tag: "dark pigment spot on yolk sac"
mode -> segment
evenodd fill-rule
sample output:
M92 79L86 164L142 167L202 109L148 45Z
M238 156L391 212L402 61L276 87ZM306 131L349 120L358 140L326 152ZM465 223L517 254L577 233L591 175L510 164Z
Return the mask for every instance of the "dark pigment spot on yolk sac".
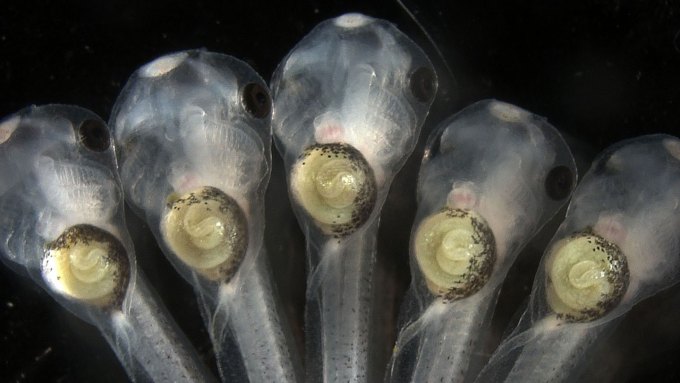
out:
M356 149L350 145L338 143L329 144L315 144L307 148L299 157L291 173L291 190L296 200L300 204L307 214L311 216L322 231L338 239L343 238L353 233L367 221L373 210L377 196L377 190L374 172L362 154Z

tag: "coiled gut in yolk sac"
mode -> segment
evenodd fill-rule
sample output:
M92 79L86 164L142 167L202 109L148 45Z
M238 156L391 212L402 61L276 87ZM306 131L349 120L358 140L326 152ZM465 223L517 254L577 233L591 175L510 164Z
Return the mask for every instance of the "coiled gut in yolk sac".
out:
M183 262L211 280L227 280L232 277L241 260L245 255L248 241L247 234L247 223L244 213L235 201L218 189L210 187L206 187L177 197L168 203L168 212L163 219L161 231L166 242L170 248Z
M376 181L372 170L360 152L348 145L342 144L318 144L307 148L297 161L291 172L291 191L296 202L300 204L322 229L325 233L339 238L349 235L366 222L372 212L376 198Z
M496 258L496 247L493 234L485 220L473 211L447 208L439 213L429 217L421 223L415 235L414 248L415 257L425 277L428 287L433 294L440 296L447 300L453 300L466 297L476 292L483 287L490 275Z
M546 266L548 276L547 299L549 304L556 313L570 321L581 321L599 318L618 304L627 290L629 279L629 273L627 261L618 246L595 234L589 233L579 233L554 246Z

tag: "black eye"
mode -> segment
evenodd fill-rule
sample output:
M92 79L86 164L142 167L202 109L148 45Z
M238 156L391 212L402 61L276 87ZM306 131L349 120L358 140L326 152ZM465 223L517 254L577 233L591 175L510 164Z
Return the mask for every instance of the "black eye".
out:
M85 120L80 126L78 130L79 141L87 148L94 151L101 152L107 150L110 145L110 139L109 132L104 123L96 120Z
M545 181L545 189L548 196L554 200L561 200L568 196L572 190L574 179L572 172L567 166L558 166L549 171Z
M265 88L256 83L251 83L246 85L243 91L242 98L242 102L244 107L248 113L257 118L263 118L269 115L271 108L271 100L269 94Z
M436 92L435 77L433 72L429 68L421 67L412 73L409 86L414 97L421 102L427 102L431 100Z

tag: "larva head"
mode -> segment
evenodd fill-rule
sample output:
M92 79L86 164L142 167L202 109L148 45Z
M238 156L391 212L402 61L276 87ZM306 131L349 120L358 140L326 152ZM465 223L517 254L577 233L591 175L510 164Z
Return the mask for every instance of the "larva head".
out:
M340 238L344 237L354 232L368 220L376 202L377 190L374 172L360 152L349 145L337 143L315 144L305 150L293 166L290 177L291 194L305 212L325 234Z
M356 149L370 163L378 185L387 188L414 148L422 125L437 92L437 77L433 65L418 46L389 22L354 13L320 23L292 49L279 65L272 78L271 84L275 112L272 119L275 142L288 168L292 165L311 144L343 143Z
M576 322L589 321L602 317L620 302L629 284L629 272L627 260L617 245L593 233L588 232L576 234L557 243L553 247L546 263L547 284L546 288L547 300L552 310L569 321Z
M134 208L154 217L162 214L168 195L196 189L202 186L210 185L251 206L263 206L257 199L263 199L271 168L271 100L266 83L247 63L230 56L203 50L189 50L160 57L137 70L130 78L120 94L111 114L111 128L118 147L121 178L125 187L126 198Z
M182 262L201 275L211 280L220 281L229 280L245 255L248 243L248 234L247 221L245 215L235 200L217 188L211 187L203 187L180 196L170 196L166 211L161 223L161 230L165 243L169 248Z
M445 209L424 219L419 226L414 237L414 251L416 261L429 289L434 295L442 297L447 300L454 300L464 298L473 294L481 289L490 277L496 257L496 249L495 240L492 232L484 219L473 211L449 208Z
M52 290L73 299L91 304L106 309L115 309L120 307L126 292L130 275L130 266L128 257L124 247L118 239L108 232L91 225L82 224L67 228L56 240L45 245L45 251L41 266L42 277Z

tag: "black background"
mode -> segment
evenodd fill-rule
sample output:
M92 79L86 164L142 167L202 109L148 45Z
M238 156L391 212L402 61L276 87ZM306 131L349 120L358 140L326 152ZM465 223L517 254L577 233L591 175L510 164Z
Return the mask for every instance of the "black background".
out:
M384 210L380 230L378 288L385 290L385 336L394 337L394 320L402 294L409 284L408 239L415 206L414 186L424 138L438 121L476 100L490 97L509 102L546 117L567 136L583 173L595 152L621 139L654 132L680 134L680 3L669 1L583 1L579 2L511 1L394 2L385 1L268 3L261 1L225 2L149 1L138 4L115 2L3 2L0 6L0 116L6 116L30 104L69 103L87 107L107 119L119 91L135 68L165 53L201 47L239 57L253 66L266 80L289 49L320 21L352 10L392 21L425 49L440 71L440 92L421 137L421 144L394 183ZM98 332L55 304L45 292L3 266L0 270L0 381L126 381L126 375ZM680 381L680 288L676 287L638 305L593 358L585 373L593 381ZM301 344L304 291L304 241L288 205L281 161L274 150L274 170L267 197L267 245L285 306ZM214 369L210 347L189 285L179 277L160 254L148 229L130 213L127 221L136 244L137 259L175 317L208 364ZM542 248L556 226L552 224L528 246L508 275L494 320L490 351L529 292Z

